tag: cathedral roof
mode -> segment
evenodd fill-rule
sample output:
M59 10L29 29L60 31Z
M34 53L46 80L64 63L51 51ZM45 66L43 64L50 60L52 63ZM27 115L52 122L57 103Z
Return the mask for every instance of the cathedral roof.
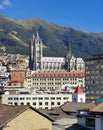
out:
M80 86L77 86L74 93L83 93L82 88L81 90Z
M61 62L65 62L65 58L63 57L44 57L42 58L43 62L56 62L54 63L58 62L56 63Z

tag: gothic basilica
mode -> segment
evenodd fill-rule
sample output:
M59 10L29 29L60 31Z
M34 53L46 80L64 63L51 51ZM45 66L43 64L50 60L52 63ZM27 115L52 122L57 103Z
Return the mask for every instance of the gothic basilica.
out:
M29 66L30 70L32 70L38 72L84 72L85 70L85 64L82 58L78 58L76 57L72 54L70 44L67 49L67 53L66 57L43 57L42 45L42 41L39 36L38 31L35 37L33 34L33 38L30 44L29 49Z

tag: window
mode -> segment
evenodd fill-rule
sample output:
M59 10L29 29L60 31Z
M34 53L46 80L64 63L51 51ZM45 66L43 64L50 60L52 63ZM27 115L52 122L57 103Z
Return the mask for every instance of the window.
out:
M49 97L45 97L45 100L49 100Z
M36 102L33 102L34 107L36 104Z
M35 97L33 97L32 100L37 100L37 98Z
M12 105L12 102L8 102L8 104Z
M18 100L18 98L14 98L14 100Z
M42 105L42 102L39 102L39 105Z
M24 103L21 103L21 105L24 105Z
M21 96L20 100L24 100L23 96L22 98Z
M15 101L14 105L17 106L17 103Z
M11 96L9 99L8 97L8 100L12 100Z
M43 100L43 98L41 97L37 98L40 100Z
M62 99L67 100L68 100L68 97L65 97Z
M51 97L52 100L55 100L55 97Z
M25 98L28 100L31 100L31 98L29 97Z
M86 121L86 126L95 126L95 119L93 119L87 118Z
M57 102L57 105L60 105L60 102Z
M80 102L83 102L83 98L80 98Z
M51 102L51 105L54 105L54 102Z
M45 105L48 105L48 102L45 102Z
M30 103L28 102L27 101L27 105L30 106Z
M60 100L61 98L62 97L57 97L57 100Z

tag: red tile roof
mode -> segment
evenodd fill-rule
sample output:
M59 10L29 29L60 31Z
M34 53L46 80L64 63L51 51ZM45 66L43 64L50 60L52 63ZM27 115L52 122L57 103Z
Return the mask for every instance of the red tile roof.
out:
M83 93L82 88L81 90L80 86L77 86L74 93Z
M35 72L31 75L34 77L84 77L85 75L85 73L83 72Z
M12 72L16 72L21 71L19 72L23 71L27 71L24 69L20 68L19 68L12 69Z
M24 80L9 80L8 83L24 83Z

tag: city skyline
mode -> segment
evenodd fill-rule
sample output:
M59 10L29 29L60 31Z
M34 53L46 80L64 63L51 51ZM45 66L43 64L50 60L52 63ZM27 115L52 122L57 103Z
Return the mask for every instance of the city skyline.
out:
M102 9L103 1L101 0L94 0L96 1L90 0L77 0L79 1L73 0L60 0L62 1L56 0L43 0L45 1L39 0L31 0L27 1L21 0L23 1L13 0L0 0L0 14L4 15L10 18L22 20L25 20L31 18L38 18L48 22L60 25L60 26L69 27L75 28L75 29L84 31L89 32L103 32L103 15L102 17L103 7Z

